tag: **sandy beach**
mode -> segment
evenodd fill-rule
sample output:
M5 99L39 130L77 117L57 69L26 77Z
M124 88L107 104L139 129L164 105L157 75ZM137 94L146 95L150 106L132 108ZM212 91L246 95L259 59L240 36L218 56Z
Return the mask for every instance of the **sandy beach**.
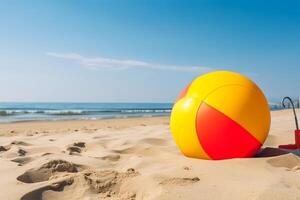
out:
M204 1L190 1L174 0L164 1L80 0L76 1L64 0L2 0L0 6L0 200L300 200L300 122L295 124L296 111L300 121L300 1L222 1L218 0Z
M215 161L199 160L184 157L176 147L169 129L169 117L153 117L151 118L139 118L86 121L57 121L9 123L0 125L0 157L0 189L0 199L11 200L19 199L26 200L45 199L49 200L72 199L170 199L231 199L258 199L262 200L275 199L295 200L300 198L300 159L291 153L274 157L263 157ZM272 111L272 120L271 131L263 147L276 147L280 144L293 143L293 137L294 121L290 110Z

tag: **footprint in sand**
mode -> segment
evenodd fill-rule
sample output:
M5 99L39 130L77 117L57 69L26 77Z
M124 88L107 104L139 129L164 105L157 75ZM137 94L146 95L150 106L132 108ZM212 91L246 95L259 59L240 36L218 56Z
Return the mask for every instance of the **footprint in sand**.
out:
M2 146L0 146L0 153L2 152L6 152L10 150L14 152L13 154L17 156L21 156L22 157L26 155L27 153L27 151L25 149L17 147L18 148L12 148L12 147L11 143L10 145Z
M191 168L187 166L183 166L183 170L189 171L190 169L191 171Z
M18 155L21 156L25 156L27 152L27 151L21 148L19 148L18 151Z
M30 200L34 199L38 200L43 199L47 199L51 197L51 199L82 199L87 198L87 194L93 196L98 198L96 199L124 199L133 200L136 198L136 194L127 190L122 192L121 187L126 181L139 175L132 167L125 172L119 172L112 170L97 171L95 170L87 170L80 172L73 176L37 189L26 194L20 200Z
M85 142L76 142L72 145L74 146L82 148L85 148L86 147Z
M51 177L56 175L62 172L74 173L79 171L82 168L78 165L76 165L67 161L63 160L53 160L44 164L40 167L38 168L30 169L21 175L17 177L17 181L18 180L25 183L33 183L45 181L49 180Z
M182 178L174 177L172 178L166 179L160 182L159 184L164 185L175 185L184 186L195 183L201 180L197 177L189 178Z
M83 148L87 147L86 146L84 142L75 142L75 143L67 148L67 151L69 151L69 155L73 155L80 154L82 152Z
M67 148L67 150L69 153L69 155L73 155L80 154L82 151L82 149L78 147L74 146L71 146Z
M10 146L0 146L0 152L4 152L9 150L10 148Z

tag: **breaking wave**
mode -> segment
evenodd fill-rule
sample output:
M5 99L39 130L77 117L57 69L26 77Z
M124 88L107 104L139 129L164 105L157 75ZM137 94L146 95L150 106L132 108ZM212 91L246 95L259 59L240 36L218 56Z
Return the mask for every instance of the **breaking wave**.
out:
M72 115L95 115L106 114L112 113L110 114L117 113L125 113L129 114L132 113L170 113L172 109L113 109L111 110L0 110L0 116L20 115L65 115L63 116Z

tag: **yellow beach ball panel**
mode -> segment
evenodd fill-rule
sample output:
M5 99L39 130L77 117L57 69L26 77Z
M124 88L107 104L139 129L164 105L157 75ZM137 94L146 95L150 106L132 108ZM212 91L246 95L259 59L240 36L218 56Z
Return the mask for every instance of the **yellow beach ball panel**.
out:
M173 107L171 117L171 131L175 142L183 154L187 156L187 157L191 157L203 159L210 159L210 158L203 149L199 142L195 127L196 127L196 118L198 109L198 103L195 98L183 97L182 99L178 100Z

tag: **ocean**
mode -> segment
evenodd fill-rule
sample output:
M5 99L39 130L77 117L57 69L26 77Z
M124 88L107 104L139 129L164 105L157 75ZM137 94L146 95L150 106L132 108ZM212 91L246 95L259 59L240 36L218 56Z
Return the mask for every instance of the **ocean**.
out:
M29 121L46 120L78 120L82 119L89 120L116 118L143 117L142 116L150 117L155 116L165 116L169 115L171 111L172 105L171 103L0 103L0 123L11 122Z
M166 116L170 115L173 104L169 103L0 103L0 123L11 122L29 121L48 120L78 120L82 119L87 120L107 119L114 118L144 117L161 116ZM276 110L283 109L280 103L270 103L270 110Z

